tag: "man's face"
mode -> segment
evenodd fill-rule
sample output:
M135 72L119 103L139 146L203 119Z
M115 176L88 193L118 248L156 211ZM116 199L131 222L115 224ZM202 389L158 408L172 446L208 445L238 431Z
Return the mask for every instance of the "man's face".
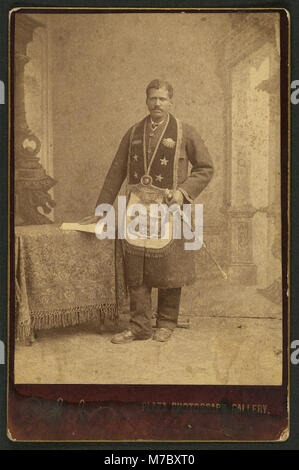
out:
M167 89L163 88L158 89L152 88L148 92L148 96L146 101L151 117L155 121L160 121L165 118L172 104L170 99L168 93Z

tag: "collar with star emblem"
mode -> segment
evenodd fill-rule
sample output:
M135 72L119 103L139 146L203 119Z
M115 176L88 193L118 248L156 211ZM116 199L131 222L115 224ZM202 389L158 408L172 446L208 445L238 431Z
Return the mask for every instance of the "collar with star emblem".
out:
M177 184L177 173L178 159L181 153L182 132L180 122L173 115L168 114L166 121L154 149L153 153L149 162L147 164L147 150L146 146L147 126L149 122L150 116L148 116L134 126L132 130L131 134L128 158L128 185L149 185L161 189L174 189Z

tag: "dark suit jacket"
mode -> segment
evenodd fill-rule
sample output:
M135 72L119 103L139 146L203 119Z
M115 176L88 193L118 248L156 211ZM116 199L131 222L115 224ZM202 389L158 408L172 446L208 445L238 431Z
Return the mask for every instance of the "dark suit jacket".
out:
M125 261L126 281L129 286L138 286L145 282L153 287L164 288L175 288L192 283L195 278L195 257L193 251L184 250L184 239L173 241L172 248L167 255L161 258L153 258L125 252ZM185 196L185 202L192 202L203 190L211 179L213 172L213 167L209 153L203 141L196 131L189 125L182 123L182 143L178 166L178 187ZM105 203L113 204L122 185L127 175L127 164L132 127L130 128L121 141L114 159L109 170L97 201L97 205ZM191 173L187 170L191 162Z
M208 151L203 141L194 128L182 122L182 150L178 164L178 185L184 194L187 200L191 202L199 195L209 182L213 174L213 165ZM122 139L114 159L109 170L97 201L97 205L104 203L114 204L113 203L127 175L127 162L132 128L130 128ZM190 162L192 167L190 175L188 175L188 162Z

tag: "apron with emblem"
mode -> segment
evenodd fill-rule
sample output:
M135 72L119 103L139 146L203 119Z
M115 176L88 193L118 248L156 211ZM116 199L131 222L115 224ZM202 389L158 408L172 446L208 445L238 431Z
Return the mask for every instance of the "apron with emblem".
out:
M166 122L157 142L150 159L147 158L146 141L146 132L148 121L148 116L133 127L130 139L127 176L128 183L127 187L126 238L124 242L125 251L131 254L142 255L149 257L162 257L168 254L174 244L173 233L173 225L175 217L181 216L170 211L162 227L161 222L163 217L163 211L152 211L152 204L165 206L168 192L177 189L177 177L178 161L181 151L182 134L181 123L169 113ZM142 205L142 211L138 208Z

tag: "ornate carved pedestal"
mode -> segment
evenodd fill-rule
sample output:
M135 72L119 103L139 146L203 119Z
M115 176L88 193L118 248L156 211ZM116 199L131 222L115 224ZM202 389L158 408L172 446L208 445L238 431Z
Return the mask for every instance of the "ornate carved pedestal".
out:
M257 274L257 266L253 263L252 240L252 218L255 211L251 207L246 209L232 209L228 211L230 231L231 235L231 249L230 258L231 262L228 271L230 280L237 280L242 283L250 285L256 284Z
M14 111L14 152L15 174L15 225L46 224L53 222L44 214L49 214L55 204L48 192L54 185L56 181L48 175L40 164L38 156L42 142L32 133L27 124L24 100L24 71L26 63L31 59L26 55L28 43L32 40L34 30L38 27L43 27L43 25L35 20L31 19L28 15L21 14L16 19L14 74L14 95L13 99ZM38 210L42 208L43 214Z

